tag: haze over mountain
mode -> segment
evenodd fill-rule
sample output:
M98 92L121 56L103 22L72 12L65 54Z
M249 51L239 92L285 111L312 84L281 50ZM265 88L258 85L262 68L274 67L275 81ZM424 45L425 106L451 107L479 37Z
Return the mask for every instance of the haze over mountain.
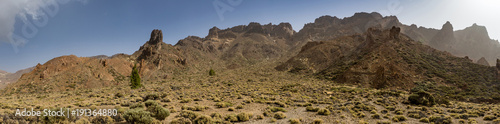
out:
M17 82L17 81L23 74L31 72L33 69L33 67L29 68L21 70L20 70L14 73L10 73L2 70L0 70L0 89L1 89L5 88L8 84Z

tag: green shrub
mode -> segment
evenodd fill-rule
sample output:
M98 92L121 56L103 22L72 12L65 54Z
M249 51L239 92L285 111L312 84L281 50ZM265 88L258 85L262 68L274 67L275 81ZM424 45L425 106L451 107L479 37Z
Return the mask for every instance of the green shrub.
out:
M238 120L241 122L249 121L249 120L251 117L251 115L246 113L239 113L237 116Z
M487 115L485 116L484 116L483 120L490 121L494 120L495 118L496 120L496 117L492 115Z
M193 120L199 117L200 115L201 117L201 115L192 111L188 110L182 110L178 116L180 117L189 118L187 119Z
M442 124L451 124L452 122L452 118L449 116L446 117L442 116L430 116L429 118L429 122L432 122Z
M458 118L463 119L468 119L469 117L469 115L467 114L460 114L458 117Z
M136 65L134 65L133 69L132 67L132 72L130 78L131 85L130 83L130 85L132 89L136 89L142 86L141 81L141 79L138 71Z
M392 119L392 121L396 122L400 122L408 120L407 119L405 116L401 115L395 115Z
M468 119L468 123L471 124L477 124L477 121L476 120L471 118L472 119Z
M191 99L183 99L179 102L182 103L188 103L192 101Z
M115 94L115 97L118 98L122 98L124 95L123 94L118 92L118 93Z
M458 123L461 124L466 124L467 122L467 121L463 119L459 119Z
M229 111L233 111L236 110L232 107L229 107L228 110Z
M306 109L306 111L312 112L316 112L320 109L319 108L315 108L311 106L307 106Z
M272 116L272 112L269 110L265 110L263 113L263 115L268 117Z
M420 119L420 114L416 113L409 113L408 116L409 117L417 119Z
M272 119L268 122L271 123L275 123L277 120L274 118L270 118Z
M78 124L91 124L91 122L86 118L81 118L74 123ZM2 118L2 120L3 120L3 119Z
M260 120L264 118L263 115L256 115L256 119Z
M421 90L416 93L412 93L408 98L408 99L411 104L420 105L431 106L436 104L434 97L429 93L422 90Z
M222 119L222 115L218 113L213 113L209 115L214 119Z
M496 118L498 119L493 120L493 124L500 124L500 118Z
M145 107L147 108L153 106L158 106L158 103L156 101L150 100L146 100L148 101L144 102Z
M151 100L159 100L160 98L161 97L157 94L150 94L146 95L143 99L144 101Z
M150 112L152 117L154 117L158 120L163 120L170 115L170 113L167 109L162 107L162 106L157 105L155 106L151 106L147 108L148 109L146 110Z
M276 112L281 111L281 112L285 112L287 111L283 108L279 107L270 107L270 109L272 112Z
M224 108L232 106L234 104L227 102L219 102L214 105L219 108Z
M390 111L395 111L397 109L393 106L386 106L385 108Z
M373 114L372 117L374 119L381 119L381 116L378 114Z
M389 121L377 121L376 124L391 124L391 122Z
M428 118L423 118L419 119L419 122L428 123L430 122Z
M324 121L321 119L317 118L313 120L313 124L322 124Z
M356 112L352 114L354 115L352 116L359 118L364 118L366 115L362 112Z
M319 115L328 115L332 113L327 109L319 109L318 112Z
M144 104L140 103L137 103L132 105L128 108L132 109L139 108L144 108Z
M282 119L286 118L286 115L282 112L277 112L276 114L275 112L274 118L278 119Z
M212 69L210 69L209 72L209 76L214 76L215 75L215 71Z
M403 115L404 114L403 110L398 109L398 110L395 111L395 114L398 115Z
M214 123L211 117L204 115L202 116L200 116L193 120L193 123L196 124L210 124Z
M204 110L209 108L210 107L202 106L195 106L194 109L195 107L194 111L204 111Z
M291 119L289 120L290 124L301 124L299 119Z
M238 117L234 114L228 114L230 115L226 115L225 120L227 121L234 122L238 122Z
M190 119L186 118L177 118L179 119L175 119L170 122L170 124L192 124L192 121Z
M238 109L243 109L243 106L241 105L239 105L235 108Z
M123 116L127 122L131 123L148 124L153 122L154 118L152 118L150 112L142 110L142 109L137 108L135 109L129 109Z

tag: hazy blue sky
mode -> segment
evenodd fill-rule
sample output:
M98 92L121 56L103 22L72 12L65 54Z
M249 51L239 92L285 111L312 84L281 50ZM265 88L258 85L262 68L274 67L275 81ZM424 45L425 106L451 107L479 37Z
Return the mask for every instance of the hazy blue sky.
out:
M315 18L325 15L336 16L340 18L352 16L356 12L380 12L383 16L396 15L403 24L416 24L420 26L440 29L447 20L453 24L455 30L462 29L475 23L486 26L492 39L500 39L500 29L499 2L492 0L461 0L445 0L441 1L429 0L363 0L359 1L347 0L319 0L315 1L295 0L163 0L57 0L50 2L45 2L50 0L0 0L0 69L12 72L33 66L39 63L43 63L55 57L73 54L78 56L111 55L118 53L131 54L135 51L149 39L150 33L153 29L163 29L164 43L175 44L179 40L191 35L205 37L211 27L216 26L222 29L239 25L245 25L251 22L258 22L262 24L286 22L290 23L297 32L307 23L313 22Z

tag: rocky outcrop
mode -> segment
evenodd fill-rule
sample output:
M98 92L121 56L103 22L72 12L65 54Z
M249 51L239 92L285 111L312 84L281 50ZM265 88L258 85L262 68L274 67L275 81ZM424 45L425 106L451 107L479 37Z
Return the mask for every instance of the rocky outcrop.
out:
M469 59L455 57L446 52L436 50L426 45L423 45L405 35L398 34L399 29L396 26L390 29L370 28L363 34L357 34L321 42L311 42L305 45L299 53L282 64L275 67L276 70L305 74L309 74L338 82L357 84L368 87L379 88L386 88L409 89L413 87L415 81L429 81L447 83L456 83L454 81L463 81L465 82L480 81L485 84L492 84L491 80L496 80L493 72L492 68L478 65L471 63ZM441 78L434 75L443 75ZM452 71L441 71L443 70L454 70ZM444 80L449 82L442 82Z
M246 31L245 35L246 33L247 35L253 33L265 34L263 27L260 23L254 22L252 22L248 24L248 27L247 25L245 29Z
M275 36L279 38L289 39L290 38L294 35L295 32L292 27L290 23L281 23L276 26L273 26L271 32L270 30L270 35L273 36Z
M430 46L432 46L439 50L447 51L450 52L454 52L454 50L452 47L452 43L453 45L456 41L453 29L453 27L449 21L447 21L442 27L442 29L434 36L430 42Z
M500 59L497 59L496 62L496 67L499 71L500 69Z
M217 33L221 30L220 29L214 26L214 27L209 30L209 33L206 38L218 38L219 34Z
M150 40L146 43L153 44L157 44L163 42L163 38L162 31L157 29L154 29L151 33L151 35Z
M394 39L397 39L399 36L401 29L398 27L393 26L390 31L390 37Z
M476 63L481 65L490 66L486 59L483 57L481 57Z
M496 63L497 75L497 79L500 80L500 59L496 59Z

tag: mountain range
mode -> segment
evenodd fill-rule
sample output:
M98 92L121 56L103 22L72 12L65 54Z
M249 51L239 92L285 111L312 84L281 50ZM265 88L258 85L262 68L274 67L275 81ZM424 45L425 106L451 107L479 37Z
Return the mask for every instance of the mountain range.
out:
M54 92L71 90L81 88L94 88L128 84L131 71L133 66L137 66L143 81L154 82L171 80L180 75L202 74L211 69L221 71L241 68L264 67L274 68L278 71L284 71L340 83L354 84L364 87L411 90L417 88L423 88L449 98L481 102L486 101L500 101L499 92L494 92L500 90L498 68L484 65L498 65L496 59L500 54L499 43L489 38L485 27L475 24L462 30L454 30L451 22L446 22L440 30L403 24L394 16L383 17L380 13L357 13L350 17L341 18L328 16L322 16L307 24L297 33L289 23L271 24L262 25L254 22L225 29L214 27L210 29L206 37L189 36L180 40L174 45L163 43L163 34L161 30L152 30L150 39L135 52L131 55L123 54L118 54L111 56L78 57L74 55L63 56L55 58L43 64L36 65L32 71L21 76L16 83L10 83L8 87L3 90L4 94L23 93Z

